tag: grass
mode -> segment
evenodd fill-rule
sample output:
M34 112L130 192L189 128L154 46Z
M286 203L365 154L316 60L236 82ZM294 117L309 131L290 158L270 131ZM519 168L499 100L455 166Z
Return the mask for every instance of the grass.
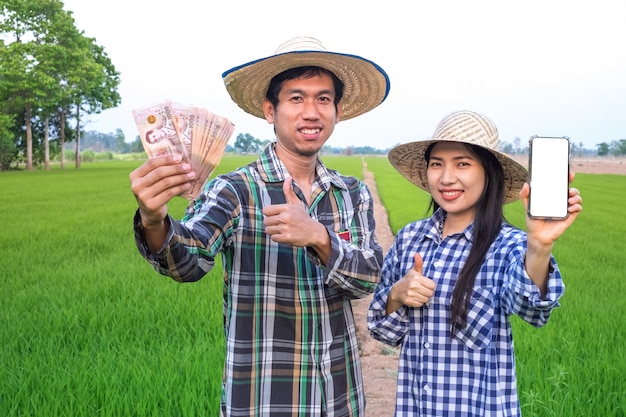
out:
M132 215L137 205L130 191L128 175L141 161L86 163L79 169L0 173L1 264L0 297L0 416L174 416L217 415L223 359L222 274L219 266L198 283L180 284L159 275L137 254L132 233ZM626 416L626 335L624 331L626 311L623 271L626 227L621 203L626 200L626 176L577 174L575 184L582 192L585 207L582 215L556 245L554 250L567 285L565 296L546 327L537 330L517 320L513 322L516 346L519 387L524 416ZM429 197L400 176L383 157L366 158L369 170L374 172L379 193L389 213L394 233L406 223L425 216ZM361 178L361 157L323 157L331 167ZM217 171L224 172L251 161L255 156L226 156ZM507 216L514 224L523 225L522 205L514 203L506 207ZM177 198L169 204L170 213L178 219L183 213L187 202Z
M222 322L222 274L219 266L198 283L180 284L159 275L137 253L132 232L132 216L137 206L130 191L128 175L141 161L84 164L80 169L0 173L2 231L0 238L3 278L0 282L0 345L0 416L121 416L176 416L217 415L224 351ZM169 206L172 214L180 218L186 206L184 199L175 199ZM227 162L236 165L243 161L230 157Z

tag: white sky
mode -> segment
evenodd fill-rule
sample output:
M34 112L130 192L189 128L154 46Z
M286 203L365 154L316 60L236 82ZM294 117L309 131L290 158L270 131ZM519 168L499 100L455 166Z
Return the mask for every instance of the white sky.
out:
M328 144L336 147L369 145L383 150L396 144L430 137L441 117L452 111L465 109L483 112L499 126L500 140L512 143L518 136L524 145L531 135L568 136L573 142L594 150L597 144L626 138L626 7L621 0L531 0L519 1L497 0L416 0L323 0L304 2L289 0L202 1L198 0L64 0L66 10L73 11L77 27L102 45L120 74L121 106L91 117L85 129L109 133L120 127L130 142L138 135L130 111L168 99L204 107L233 121L236 127L231 144L239 133L249 133L260 139L274 139L271 125L240 110L227 94L220 74L229 68L273 54L277 46L293 36L312 36L320 40L328 50L359 55L377 63L390 75L391 89L387 100L368 114L338 124Z

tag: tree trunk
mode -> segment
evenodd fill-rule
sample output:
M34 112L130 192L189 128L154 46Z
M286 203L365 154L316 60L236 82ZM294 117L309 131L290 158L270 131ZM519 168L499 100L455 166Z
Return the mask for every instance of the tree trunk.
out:
M77 121L76 134L76 141L75 162L75 168L78 169L80 168L80 108L81 107L77 106L76 117Z
M33 162L32 155L33 151L32 134L31 108L30 104L26 104L25 114L26 132L26 140L27 144L26 155L27 159L26 164L26 170L33 170Z
M61 148L60 149L61 167L62 171L65 167L64 145L65 135L65 112L66 111L62 110L59 112L60 126L60 144Z
M45 160L44 162L45 166L45 170L48 171L50 170L49 146L49 118L45 118L44 125L44 156Z

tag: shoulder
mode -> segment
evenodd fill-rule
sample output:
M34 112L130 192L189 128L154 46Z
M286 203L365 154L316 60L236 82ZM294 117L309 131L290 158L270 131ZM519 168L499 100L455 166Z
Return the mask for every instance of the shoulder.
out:
M526 232L517 227L512 225L507 222L503 222L500 231L499 236L506 240L523 240L526 236Z
M408 239L413 239L417 235L423 235L430 230L433 224L432 218L426 218L411 222L406 225L399 230L396 236L396 241L402 241Z

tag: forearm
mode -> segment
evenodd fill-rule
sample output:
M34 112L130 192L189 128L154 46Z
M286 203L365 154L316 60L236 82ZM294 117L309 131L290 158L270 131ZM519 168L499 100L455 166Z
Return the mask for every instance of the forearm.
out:
M327 265L331 252L331 244L330 237L327 230L325 226L318 222L315 222L316 226L314 228L311 232L312 242L310 245L316 253L322 265Z
M157 252L161 250L165 243L166 238L169 231L169 223L166 218L158 225L146 225L142 223L141 233L144 240L148 248L152 254L156 254Z
M553 245L546 245L529 238L524 263L525 269L529 277L538 288L544 297L547 292L547 284L549 273L549 268L551 257L551 253Z
M385 314L388 315L396 311L401 308L404 304L398 301L392 300L390 296L387 300Z

